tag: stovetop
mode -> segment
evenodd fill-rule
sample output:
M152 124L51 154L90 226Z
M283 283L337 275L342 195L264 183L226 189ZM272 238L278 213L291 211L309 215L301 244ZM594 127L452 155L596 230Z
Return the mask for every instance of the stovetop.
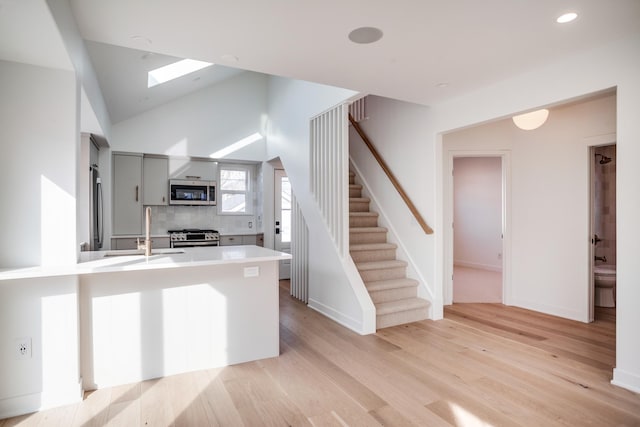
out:
M218 233L218 231L217 230L209 229L186 228L185 229L169 230L168 229L168 233Z

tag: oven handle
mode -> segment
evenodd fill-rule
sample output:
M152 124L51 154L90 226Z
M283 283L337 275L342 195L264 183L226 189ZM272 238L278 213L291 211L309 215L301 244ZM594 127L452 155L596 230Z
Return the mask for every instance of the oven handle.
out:
M181 247L186 247L209 246L219 246L219 241L210 240L208 241L199 241L201 242L193 241L179 241L171 242L173 248Z

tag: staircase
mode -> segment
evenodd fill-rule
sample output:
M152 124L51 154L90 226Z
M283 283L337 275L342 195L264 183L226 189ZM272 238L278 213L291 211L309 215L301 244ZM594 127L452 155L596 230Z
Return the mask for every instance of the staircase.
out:
M349 172L350 254L358 270L376 308L376 329L427 319L429 302L417 297L417 281L406 277L407 262L396 259L396 245L387 242L387 228L378 227L378 214L369 210L370 199L362 197L362 185L355 185L355 173Z

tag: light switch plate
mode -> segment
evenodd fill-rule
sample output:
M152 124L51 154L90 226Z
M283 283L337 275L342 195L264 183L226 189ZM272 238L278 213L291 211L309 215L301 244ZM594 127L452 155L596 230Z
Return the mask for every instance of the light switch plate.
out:
M253 266L251 267L245 267L244 270L244 276L245 278L252 277L258 277L259 275L259 266Z

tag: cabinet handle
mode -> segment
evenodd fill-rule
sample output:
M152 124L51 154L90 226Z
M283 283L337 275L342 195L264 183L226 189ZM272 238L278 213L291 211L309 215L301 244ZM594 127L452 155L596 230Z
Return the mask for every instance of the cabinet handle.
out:
M165 200L165 196L162 197L162 201L164 204Z
M200 180L201 178L201 176L197 176L188 175L184 176L188 179Z
M138 202L139 200L139 187L140 186L136 185L135 190L135 201Z

